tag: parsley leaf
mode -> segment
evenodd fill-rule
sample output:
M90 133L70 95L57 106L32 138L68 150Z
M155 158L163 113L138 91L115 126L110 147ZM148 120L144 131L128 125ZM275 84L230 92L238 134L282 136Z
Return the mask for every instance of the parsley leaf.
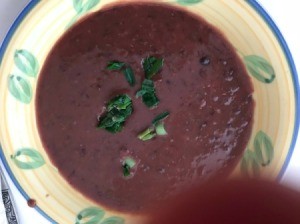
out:
M124 164L122 167L123 169L123 173L124 177L126 177L130 176L131 172L130 173L130 168L128 164Z
M110 62L109 62L106 68L107 70L116 71L122 71L127 81L130 85L130 86L134 86L136 81L135 80L134 71L133 73L132 67L123 62L116 61L112 61Z
M104 116L100 117L98 125L98 128L104 129L112 133L116 133L122 131L124 125L127 118L132 114L133 110L132 101L130 97L128 95L124 94L125 95L120 95L115 97L111 100L108 103L106 112Z
M109 62L106 68L108 70L116 71L117 70L121 70L125 65L125 63L123 62L116 61L112 61L110 62Z
M123 162L122 166L123 172L124 177L127 177L131 175L132 174L131 170L136 166L136 162L133 158L129 157L126 157Z
M152 56L145 58L142 62L143 68L145 73L146 79L150 79L161 70L162 66L163 68L164 60L161 58L157 58L153 56Z
M136 93L136 97L142 97L143 102L147 107L152 108L158 105L159 101L159 100L156 95L154 84L153 80L145 79L142 84L142 88Z
M125 109L132 104L132 100L131 99L128 95L124 94L125 95L121 95L117 96L108 102L107 106L107 110L110 111L112 111L114 109L121 110Z
M136 81L135 80L134 72L133 71L131 67L129 66L126 67L126 68L122 70L125 77L127 81L130 85L130 86L134 86Z
M168 112L164 112L158 115L152 120L152 124L155 125L159 122L163 120L168 117L170 113Z

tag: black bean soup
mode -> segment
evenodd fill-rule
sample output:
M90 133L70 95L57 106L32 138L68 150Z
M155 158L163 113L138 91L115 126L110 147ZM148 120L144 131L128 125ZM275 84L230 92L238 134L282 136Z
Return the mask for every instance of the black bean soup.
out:
M38 84L36 105L37 119L40 136L50 158L61 174L71 185L87 197L101 205L114 210L135 213L143 212L151 204L162 200L194 184L202 183L209 178L227 176L238 163L250 137L253 122L254 104L252 96L253 88L244 66L231 45L220 32L203 20L181 9L160 5L129 3L103 9L85 18L69 30L56 44L49 55L41 73Z

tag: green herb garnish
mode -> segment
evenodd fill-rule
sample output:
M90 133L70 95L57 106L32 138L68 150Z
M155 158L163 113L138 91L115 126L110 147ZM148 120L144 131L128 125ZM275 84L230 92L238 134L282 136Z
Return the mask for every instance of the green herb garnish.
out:
M164 127L164 125L163 120L169 116L169 112L163 112L155 117L152 122L152 126L147 129L139 134L138 137L139 139L143 141L147 141L157 136L157 135L160 136L167 135L167 133Z
M142 84L142 88L136 93L136 97L142 97L142 99L144 103L147 107L152 108L158 105L159 101L159 100L156 95L155 90L154 83L152 80L146 79L145 79Z
M127 177L131 175L131 171L133 167L134 168L136 164L136 163L134 159L130 157L126 157L123 162L122 166L123 170L123 173L124 177Z
M126 68L122 70L123 73L127 81L130 85L130 86L134 86L136 81L135 80L134 72L133 71L131 67L129 66L126 67Z
M109 101L107 105L107 109L108 111L112 111L114 109L120 110L124 110L133 103L132 102L131 98L128 95L124 94L122 95L116 96L116 97Z
M126 64L123 62L116 61L113 61L109 62L106 68L106 69L110 70L115 71L121 70Z
M147 129L139 134L138 137L140 140L145 141L149 140L153 138L157 135L155 131L155 128L153 127L151 127Z
M155 128L157 135L162 136L167 135L167 133L164 127L164 123L158 123L155 127Z
M163 66L164 60L161 58L157 58L153 56L152 56L145 58L142 62L143 68L145 73L146 79L150 79L156 74L160 71Z
M168 117L170 113L168 112L164 112L158 115L152 120L152 124L155 125L159 122L163 120Z
M113 71L122 71L127 81L130 85L130 86L134 86L136 81L135 80L134 71L133 73L132 67L123 62L116 61L112 61L110 62L109 62L106 68L107 69Z
M124 164L122 167L123 169L123 173L124 177L126 177L130 176L131 172L130 174L130 168L128 164Z
M117 96L108 102L106 112L104 116L100 117L99 121L98 128L104 129L110 132L115 133L120 132L123 128L125 122L128 117L132 114L133 110L132 101L130 97L128 95L124 94L125 95L121 95Z

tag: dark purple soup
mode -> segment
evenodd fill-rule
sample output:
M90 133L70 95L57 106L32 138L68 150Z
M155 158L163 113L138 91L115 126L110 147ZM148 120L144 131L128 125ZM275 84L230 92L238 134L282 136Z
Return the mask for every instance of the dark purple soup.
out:
M114 210L137 213L142 212L151 204L160 201L194 184L200 184L213 177L222 177L229 174L241 158L250 136L253 122L254 102L252 96L253 88L244 66L231 45L220 32L203 20L182 10L161 5L139 4L135 3L106 8L84 19L68 31L56 44L49 55L41 73L38 85L36 107L38 125L40 136L50 158L61 174L71 185L87 197L101 205ZM114 106L110 113L109 102L119 96L125 96L131 100L126 107L126 120L123 116L124 108ZM145 81L145 63L148 59L152 60L153 77L147 78L154 86L147 90L142 85ZM154 125L151 123L154 117L168 111L168 116ZM145 102L156 99L155 105L151 107ZM149 127L149 135L140 136ZM107 128L96 127L106 122ZM157 130L158 123L165 128ZM113 127L110 122L120 122ZM114 134L112 128L120 127Z

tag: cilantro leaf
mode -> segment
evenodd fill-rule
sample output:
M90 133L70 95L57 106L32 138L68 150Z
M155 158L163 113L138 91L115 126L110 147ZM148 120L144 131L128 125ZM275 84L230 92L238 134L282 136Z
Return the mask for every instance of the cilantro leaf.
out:
M107 108L106 112L104 116L100 117L98 125L98 128L107 130L108 131L112 133L116 133L122 131L124 125L127 118L132 114L133 110L132 101L130 97L128 95L124 94L125 95L120 95L115 97L107 103Z
M152 108L158 105L159 104L159 100L156 95L154 84L153 80L145 79L142 84L142 88L136 93L136 97L142 97L143 102L148 108Z
M157 58L153 56L152 56L145 58L142 62L143 68L145 73L146 79L150 79L162 69L164 62L165 61L161 58Z
M124 177L128 177L132 174L131 170L136 166L136 162L133 158L129 157L126 157L123 162L122 167L123 171L123 175Z
M158 115L152 120L152 124L155 125L159 122L163 120L168 117L170 113L168 112L164 112Z
M114 71L121 70L125 65L125 63L123 62L116 61L113 61L109 62L106 68L108 70Z
M131 67L129 66L126 67L126 68L122 70L125 77L127 81L130 85L130 86L134 86L136 81L135 80L134 72L133 71Z
M111 100L109 102L107 106L107 110L110 111L112 111L115 107L118 110L122 110L127 108L128 106L132 104L132 100L131 99L128 95L124 94L125 95L121 95L117 96Z
M122 71L126 79L130 86L134 86L135 84L135 78L133 70L129 65L123 62L116 61L112 61L110 62L109 62L106 68L107 70L116 71Z
M128 164L124 164L122 167L123 169L123 173L124 177L126 177L130 176L131 172L130 173L130 168Z

